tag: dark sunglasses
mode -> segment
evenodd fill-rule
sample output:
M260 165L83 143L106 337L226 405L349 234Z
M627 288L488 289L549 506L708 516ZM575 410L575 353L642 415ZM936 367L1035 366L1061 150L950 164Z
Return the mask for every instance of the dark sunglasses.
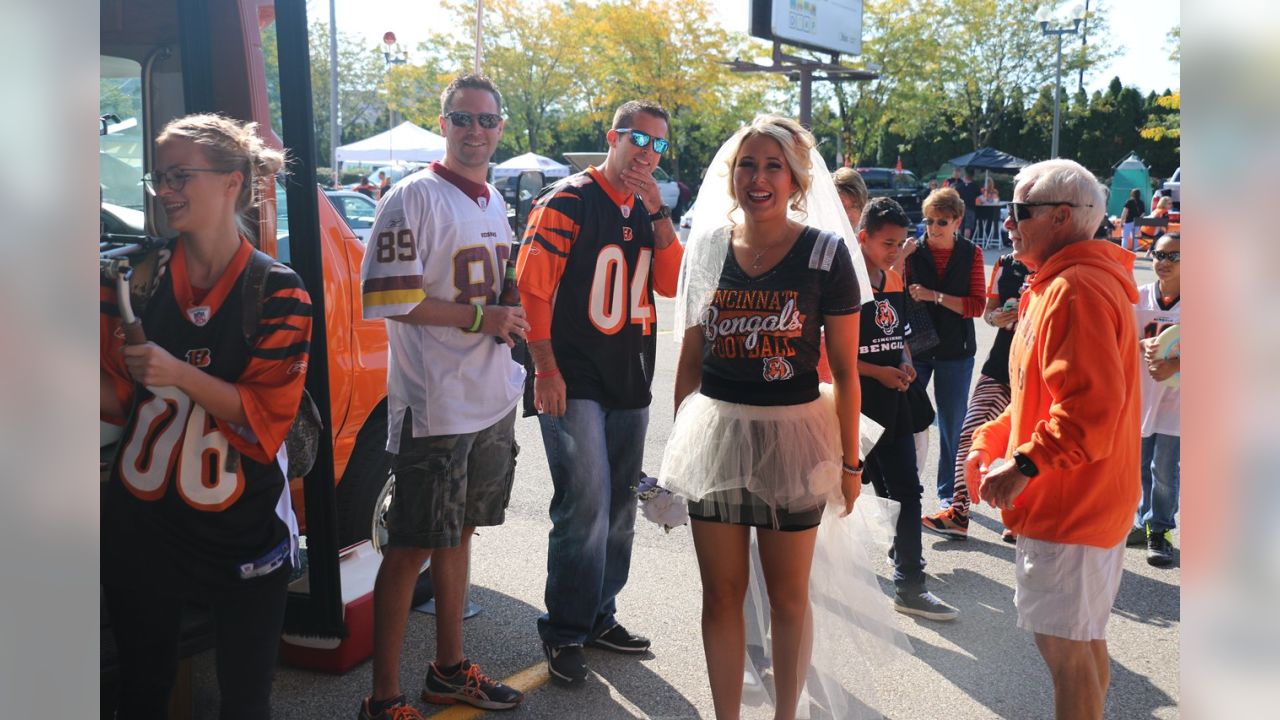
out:
M951 220L949 219L938 219L926 218L924 221L926 225L931 226L936 225L945 228L950 224Z
M472 126L473 120L478 121L481 128L488 129L493 129L499 126L502 119L501 115L492 113L482 113L474 114L462 111L453 111L445 115L456 128L468 128Z
M1030 208L1037 207L1066 205L1073 208L1086 207L1092 208L1093 204L1081 205L1063 201L1053 202L1018 202L1014 201L1009 203L1010 213L1015 222L1021 222L1030 219L1032 215Z
M650 135L641 131L628 128L616 128L614 132L621 133L629 133L633 144L638 147L643 148L648 146L652 140L652 149L656 154L663 154L669 145L669 141L664 138L654 138Z
M1152 255L1156 261L1162 261L1166 260L1175 263L1180 262L1180 251L1153 251Z
M193 174L202 172L207 173L226 174L233 171L205 168L176 168L166 171L159 171L145 174L142 179L145 190L154 197L165 184L175 192L181 192Z

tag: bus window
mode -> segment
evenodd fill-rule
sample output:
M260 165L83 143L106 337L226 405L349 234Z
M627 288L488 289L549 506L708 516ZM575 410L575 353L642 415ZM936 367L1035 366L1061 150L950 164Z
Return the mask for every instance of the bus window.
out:
M135 60L108 56L100 56L100 104L99 115L102 119L99 150L100 168L100 184L103 202L137 211L143 211L145 207L144 189L141 181L145 172L143 148L141 66Z

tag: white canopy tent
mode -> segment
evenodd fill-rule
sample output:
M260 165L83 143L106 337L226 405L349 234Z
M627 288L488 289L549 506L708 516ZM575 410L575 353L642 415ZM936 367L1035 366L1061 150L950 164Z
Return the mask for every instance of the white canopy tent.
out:
M407 121L392 129L371 137L338 147L336 153L338 162L365 163L428 162L443 159L446 141L444 137Z
M493 169L493 178L497 179L502 177L518 175L523 172L532 170L542 172L546 178L567 177L570 173L570 167L535 153L525 153L497 165Z

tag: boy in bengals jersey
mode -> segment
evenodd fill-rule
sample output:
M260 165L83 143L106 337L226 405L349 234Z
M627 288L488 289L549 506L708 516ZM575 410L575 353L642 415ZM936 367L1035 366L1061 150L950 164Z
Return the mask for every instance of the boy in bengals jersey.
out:
M867 475L879 495L901 503L893 549L895 593L895 609L900 612L940 621L956 619L958 611L927 591L922 554L920 516L922 491L916 464L912 413L907 394L915 375L905 337L910 332L903 313L903 280L891 267L907 237L911 223L899 203L889 198L874 198L864 209L858 238L874 292L873 311L863 312L859 337L858 372L861 380L862 412L885 428L881 438L866 457Z
M517 283L530 325L529 348L535 366L534 397L555 491L549 511L552 519L545 600L548 612L537 621L552 678L564 684L581 683L588 676L583 644L623 653L644 654L650 641L627 631L615 618L617 596L628 578L636 505L632 487L640 477L656 349L656 316L652 293L673 297L683 252L652 173L667 145L668 115L654 103L631 101L619 106L607 135L609 150L604 162L549 186L537 200L520 251Z

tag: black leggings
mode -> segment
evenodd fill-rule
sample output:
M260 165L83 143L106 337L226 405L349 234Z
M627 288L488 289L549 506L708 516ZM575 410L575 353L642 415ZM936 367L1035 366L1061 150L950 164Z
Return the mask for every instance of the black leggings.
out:
M269 576L234 588L213 590L204 595L212 610L215 631L217 675L221 699L219 717L223 720L268 720L270 716L270 694L284 616L290 571L289 564ZM176 676L182 599L152 587L144 589L134 586L104 583L103 590L119 655L120 675L117 720L165 720Z

